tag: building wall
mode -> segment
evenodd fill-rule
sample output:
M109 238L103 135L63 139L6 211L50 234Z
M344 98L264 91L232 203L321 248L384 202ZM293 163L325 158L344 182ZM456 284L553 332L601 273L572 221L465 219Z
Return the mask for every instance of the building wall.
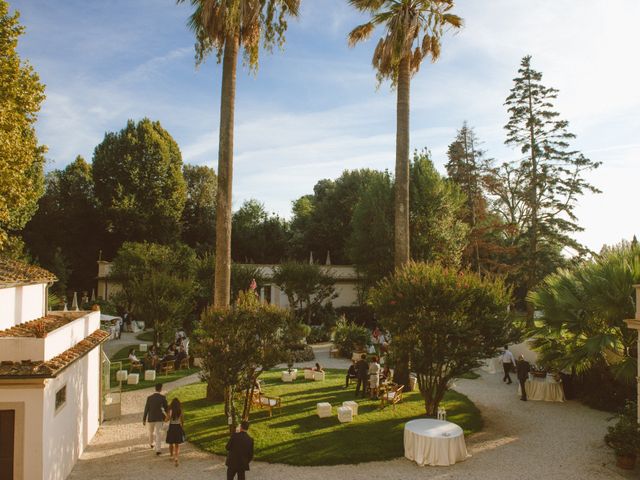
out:
M75 345L82 340L100 328L100 311L89 312L85 315L49 333L45 339L45 345L44 360L48 360L56 356Z
M42 461L44 470L43 480L64 480L70 473L75 463L95 434L99 425L100 393L100 348L95 348L85 356L70 366L54 379L48 380L44 393L43 424L43 457ZM56 392L66 384L66 403L56 411L55 404Z
M44 387L42 383L29 385L15 382L11 384L5 382L0 384L0 409L12 409L17 411L21 408L23 412L21 422L16 414L15 439L22 437L22 445L15 448L16 456L20 456L20 451L23 459L15 458L22 464L14 466L17 472L22 471L22 477L16 477L22 480L39 480L43 478L43 464L42 460L43 450L43 399ZM16 403L21 407L16 408Z
M40 284L27 285L5 288L0 288L0 330L6 329L25 322L39 318L45 315L46 303L46 284L42 283Z

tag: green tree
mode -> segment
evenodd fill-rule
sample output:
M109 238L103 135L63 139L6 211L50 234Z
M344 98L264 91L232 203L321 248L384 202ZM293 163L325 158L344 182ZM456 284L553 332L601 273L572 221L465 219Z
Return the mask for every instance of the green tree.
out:
M106 133L103 141L95 149L93 159L93 178L99 207L104 216L109 238L103 249L105 255L112 256L124 241L151 241L161 243L170 243L179 240L181 218L186 200L186 186L182 171L182 157L177 143L160 124L145 118L137 123L129 119L125 128L118 132Z
M541 265L541 252L550 244L560 248L570 247L581 253L586 250L569 235L583 229L578 225L574 210L578 197L585 192L599 192L584 178L585 172L597 168L600 163L591 161L579 152L570 148L570 141L576 137L568 131L568 122L559 118L559 113L553 109L559 90L542 85L542 73L531 69L531 56L524 56L510 93L505 102L509 113L509 120L505 127L507 133L506 144L519 149L523 156L515 168L524 179L516 191L519 196L519 206L523 224L521 228L527 248L523 255L525 262L525 285L529 291L543 278Z
M318 264L287 262L279 265L274 269L273 278L274 283L285 293L292 309L297 311L298 315L305 315L307 323L311 323L313 312L326 303L337 297L334 287L335 281L330 271L324 271Z
M199 65L210 53L215 51L219 62L223 60L220 111L220 124L218 158L218 172L219 180L216 201L216 244L215 257L216 261L214 303L217 307L229 306L230 301L231 243L232 215L232 180L236 75L239 49L243 49L246 63L253 69L257 69L261 38L267 50L275 44L282 46L287 25L287 16L297 16L300 0L189 0L195 10L190 19L189 24L196 36L196 61ZM187 0L176 0L181 4Z
M287 222L276 215L269 215L262 204L252 199L244 202L240 209L234 213L232 224L232 257L234 261L248 263L252 262L264 264L269 263L278 263L284 259L288 250L289 231Z
M480 365L482 360L494 356L507 337L510 321L508 310L510 294L502 281L483 278L474 273L445 268L436 264L410 263L382 282L371 291L371 302L383 325L390 333L393 340L390 346L392 355L408 355L412 371L416 372L420 391L424 399L426 414L435 417L439 405L452 380Z
M462 19L450 12L454 5L454 0L350 0L350 4L360 11L371 15L370 21L355 28L349 35L349 44L352 46L361 41L368 39L378 26L384 26L384 37L379 40L373 55L373 64L380 82L388 78L397 89L397 113L395 187L395 210L394 259L396 268L410 261L410 220L409 216L410 202L409 181L410 129L409 124L411 76L416 73L425 57L430 57L435 62L440 54L442 36L447 28L459 29L462 25Z
M215 244L215 219L217 180L214 170L206 166L184 165L183 174L186 184L186 200L182 216L182 241L198 251L213 251Z
M17 50L18 39L24 32L24 27L19 24L19 12L9 13L9 4L4 0L0 0L0 160L0 229L0 252L7 254L18 251L20 240L11 233L22 229L36 211L37 202L44 190L44 177L43 173L45 146L38 144L35 129L35 124L40 107L45 98L44 87L37 74L29 63L21 60Z

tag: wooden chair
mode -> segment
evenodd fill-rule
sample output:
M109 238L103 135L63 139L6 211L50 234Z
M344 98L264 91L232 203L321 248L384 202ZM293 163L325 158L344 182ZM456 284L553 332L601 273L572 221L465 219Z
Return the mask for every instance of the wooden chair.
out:
M179 368L179 370L186 369L188 370L190 368L190 364L188 356L180 361Z
M143 366L142 362L131 361L130 370L132 372L133 372L137 369L140 374L144 370L144 366Z
M389 383L385 391L381 395L381 407L383 407L387 404L391 404L395 411L395 405L402 400L404 385L400 385Z
M258 391L254 391L254 394L252 400L252 406L263 409L268 409L270 418L271 417L275 408L281 409L282 405L281 398L277 397L268 396Z
M166 361L161 363L160 366L159 371L160 369L161 374L167 375L175 371L175 361L173 360L168 360Z
M330 348L329 353L329 358L338 358L340 353L339 349L332 345Z

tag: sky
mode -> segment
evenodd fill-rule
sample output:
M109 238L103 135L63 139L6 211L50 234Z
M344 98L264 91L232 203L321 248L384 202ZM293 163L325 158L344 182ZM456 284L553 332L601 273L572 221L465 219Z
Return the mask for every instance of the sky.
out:
M575 237L594 250L640 233L640 208L636 197L640 180L640 65L638 61L640 2L636 0L457 0L455 12L466 21L463 30L445 35L440 61L425 63L411 82L411 149L430 148L437 168L443 173L447 147L464 121L474 127L488 155L498 162L517 160L520 154L504 145L507 114L504 103L523 55L531 54L533 67L543 73L543 84L560 89L556 107L577 137L572 146L603 165L587 177L603 193L581 197L575 210L585 230ZM89 160L106 133L123 129L128 119L148 118L160 121L180 146L184 162L217 167L221 67L213 56L196 69L193 36L186 25L192 7L169 0L8 0L12 8L19 10L26 33L19 42L19 53L32 64L46 85L46 99L37 122L38 139L49 148L47 169L62 168L80 154ZM338 177L344 169L369 168L393 170L395 159L395 93L388 84L377 85L370 60L380 32L364 43L349 49L346 38L350 30L367 19L351 8L346 0L302 0L301 17L290 21L285 49L262 53L256 74L240 66L237 83L233 207L252 197L263 203L268 211L290 218L292 201L311 192L318 179Z

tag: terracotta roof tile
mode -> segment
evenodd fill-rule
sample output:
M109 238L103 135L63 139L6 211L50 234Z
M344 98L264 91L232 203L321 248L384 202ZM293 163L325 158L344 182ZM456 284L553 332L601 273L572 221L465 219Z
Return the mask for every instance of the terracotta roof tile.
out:
M0 287L18 284L26 284L42 282L42 283L53 282L58 278L52 273L40 267L4 257L0 257Z
M69 323L87 314L88 313L84 311L72 312L66 312L55 315L49 315L17 325L5 330L0 330L0 337L44 337L48 333Z
M15 362L4 362L0 363L0 379L17 378L27 378L31 377L50 378L57 376L63 370L77 360L81 358L110 337L109 333L102 330L97 330L71 348L63 352L59 355L47 361L29 362L31 361Z

